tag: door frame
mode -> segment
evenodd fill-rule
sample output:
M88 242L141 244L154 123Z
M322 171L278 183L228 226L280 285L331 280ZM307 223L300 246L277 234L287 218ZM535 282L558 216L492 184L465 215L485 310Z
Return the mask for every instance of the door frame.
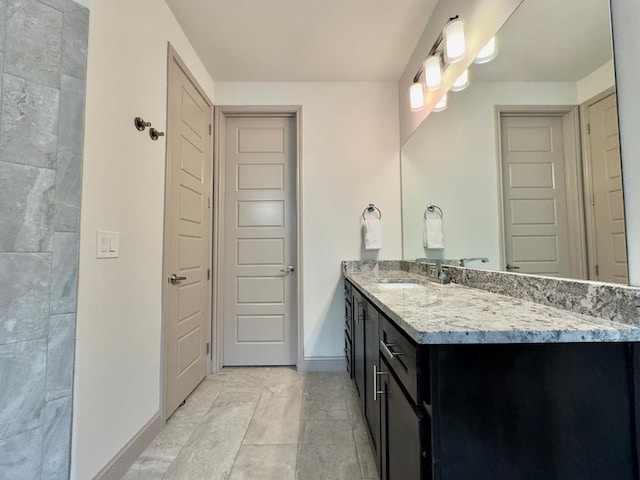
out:
M212 373L222 369L224 340L223 302L219 300L224 298L224 273L223 269L224 245L225 180L225 127L227 117L256 116L287 116L295 118L296 152L296 233L297 237L296 254L296 286L297 304L296 337L297 347L296 366L299 371L304 370L303 271L302 253L303 249L302 218L302 105L267 106L219 105L214 107L214 168L213 173L215 188L213 228L214 249L213 256L214 285L212 285L213 300L215 307L212 311L212 344L214 348L214 354L212 358Z
M505 225L504 202L504 188L501 128L501 117L505 114L511 116L554 116L562 118L565 161L565 179L567 195L567 206L570 223L568 227L569 233L570 267L574 279L588 279L588 260L587 255L584 198L584 176L582 159L579 110L577 105L497 105L494 109L495 134L496 167L498 178L499 244L500 258L500 269L504 270L506 266ZM577 211L577 216L571 213Z
M584 215L586 220L586 232L587 246L586 253L588 261L588 279L597 279L595 267L597 264L596 232L595 212L592 205L593 185L593 179L590 142L588 134L581 135L583 158L584 192L584 203L590 207L585 209ZM611 95L616 93L615 87L611 87L589 99L579 105L580 120L581 132L587 132L590 121L589 116L589 107L595 104ZM625 224L625 238L626 236L626 222ZM624 198L624 187L623 189L623 200Z
M163 426L166 422L166 399L167 353L168 349L166 343L168 339L167 330L168 314L168 298L166 294L166 279L169 274L167 248L167 242L169 231L169 187L171 182L170 159L172 134L168 131L170 108L168 99L169 91L169 70L171 62L175 62L210 107L213 116L214 108L213 103L202 88L170 42L167 42L167 73L166 124L167 130L165 150L165 174L163 228L163 253L161 286L162 284L161 351L161 366L162 374L160 380L160 409L162 413ZM207 188L208 197L212 198L215 171L211 167L210 172L211 181ZM211 316L213 298L209 290L206 312ZM205 321L205 338L211 338L211 321ZM209 234L209 269L212 261L211 253L213 246L214 238ZM205 375L211 371L211 348L206 363ZM213 208L211 208L207 217L210 233L213 220L212 215ZM213 136L211 134L209 140L212 154L214 151ZM213 158L209 158L210 164L213 168ZM208 120L213 125L213 117Z

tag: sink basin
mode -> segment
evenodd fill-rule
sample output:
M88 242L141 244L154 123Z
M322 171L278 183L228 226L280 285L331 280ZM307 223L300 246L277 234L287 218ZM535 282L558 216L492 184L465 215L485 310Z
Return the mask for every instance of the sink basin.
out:
M425 288L424 286L418 283L410 282L399 281L397 282L378 282L378 286L385 289L418 289Z
M391 289L414 288L426 288L419 283L415 280L396 278L392 278L386 279L380 278L377 283L379 287Z

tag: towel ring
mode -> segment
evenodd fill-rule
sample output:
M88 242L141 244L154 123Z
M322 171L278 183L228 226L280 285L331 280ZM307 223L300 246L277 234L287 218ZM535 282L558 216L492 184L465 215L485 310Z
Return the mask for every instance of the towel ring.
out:
M380 209L373 204L369 204L364 210L362 214L362 218L366 221L366 216L364 216L368 213L373 213L377 211L378 219L381 219L382 215Z
M429 203L427 206L426 210L424 212L424 219L427 219L427 214L430 213L437 213L440 217L442 220L443 216L443 212L441 208L436 205Z

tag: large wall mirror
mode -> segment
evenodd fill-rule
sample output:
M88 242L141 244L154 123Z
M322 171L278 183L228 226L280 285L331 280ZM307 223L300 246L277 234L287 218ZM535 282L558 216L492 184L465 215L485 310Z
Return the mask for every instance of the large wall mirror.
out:
M497 34L498 56L487 64L473 64L469 71L470 87L460 92L450 92L447 110L430 114L402 148L403 258L410 260L418 258L457 259L476 257L489 259L486 263L472 263L468 266L560 277L627 283L627 270L624 215L609 4L607 0L525 0ZM427 219L440 212L425 212L428 203L437 205L442 211L445 240L443 249L427 248L424 229Z

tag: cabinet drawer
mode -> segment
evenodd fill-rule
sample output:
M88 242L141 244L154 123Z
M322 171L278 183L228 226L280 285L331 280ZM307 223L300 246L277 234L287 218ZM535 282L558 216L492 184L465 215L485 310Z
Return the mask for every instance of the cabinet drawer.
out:
M410 342L395 325L381 315L380 322L380 353L387 361L389 365L411 397L414 403L418 404L417 351L418 347Z

